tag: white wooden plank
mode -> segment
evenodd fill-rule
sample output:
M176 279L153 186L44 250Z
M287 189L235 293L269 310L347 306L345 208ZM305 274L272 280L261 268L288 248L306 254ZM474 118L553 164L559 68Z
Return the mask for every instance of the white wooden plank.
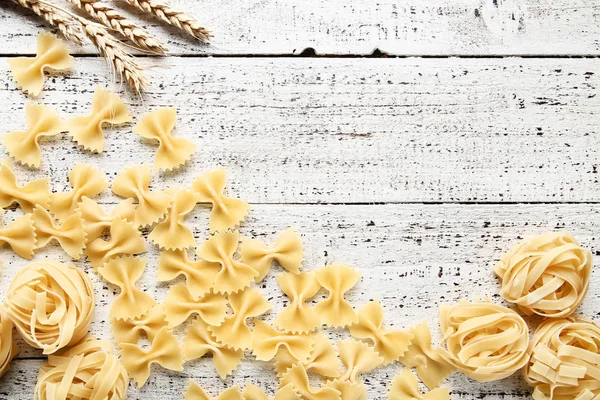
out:
M234 191L253 203L490 202L590 202L600 201L598 135L600 99L598 95L600 59L569 60L503 59L450 59L443 62L432 59L254 59L230 58L207 59L172 58L163 74L153 74L154 84L142 99L125 92L135 118L159 106L178 106L177 135L192 139L199 147L190 164L179 173L167 175L170 183L189 183L200 171L217 166L228 167ZM57 190L64 190L68 170L77 162L91 162L113 177L127 164L152 161L156 147L145 143L127 127L106 130L106 152L93 156L79 150L66 136L43 143L42 172L51 176ZM114 87L102 60L79 59L74 74L49 79L39 101L60 111L65 118L88 111L95 85ZM23 107L26 99L9 76L5 60L0 60L2 83L0 88L2 132L25 128ZM19 170L23 176L34 177L39 172Z
M550 0L426 0L380 0L376 2L357 0L322 1L318 0L258 0L243 2L231 0L171 0L176 7L196 13L201 21L215 34L211 47L201 46L172 29L166 29L154 21L138 15L127 6L121 8L167 44L173 54L298 54L310 46L321 54L371 54L376 48L395 55L511 55L600 54L600 17L598 1L582 0L565 0L558 2ZM0 53L30 53L34 48L34 36L44 24L5 1L0 12ZM78 50L85 53L94 53L93 47L89 46ZM123 4L123 0L113 0L112 3Z
M273 241L278 232L294 224L303 237L306 259L305 268L310 270L327 263L342 262L359 268L362 273L361 281L348 295L349 301L357 307L371 299L380 299L385 309L386 322L390 327L404 328L425 320L431 328L436 343L440 337L437 319L438 305L485 295L500 303L497 280L490 270L502 254L523 237L557 229L572 233L598 257L598 233L600 229L600 209L595 205L585 204L563 205L429 205L406 204L400 205L344 206L309 205L256 205L242 229L242 234ZM151 399L180 398L189 376L197 378L215 394L227 385L259 381L261 386L272 388L275 382L274 376L265 364L246 360L225 384L220 381L209 360L186 364L184 373L167 373L157 368L148 384L141 392L131 389L132 398L147 398ZM454 392L454 398L526 398L527 390L518 377L494 383L477 384L457 375L447 382ZM15 363L10 373L2 379L0 393L11 393L11 399L30 398L35 379L34 367L40 362L33 360ZM104 285L83 261L75 264L87 270L96 284L97 309L92 332L105 339L111 339L107 315L115 292ZM154 248L147 254L149 265L139 285L161 301L169 285L155 283L155 269L158 253ZM378 371L367 379L371 399L383 398L388 384L400 366L394 365ZM273 312L266 317L271 320L287 301L277 286L274 276L282 270L275 268L260 289L274 305ZM590 290L579 312L588 317L598 319L600 276L595 271L592 275ZM0 288L2 297L14 274L28 262L15 257L7 250L1 250L0 256L5 262ZM207 236L207 212L198 208L188 220L199 242ZM58 248L50 247L37 256L67 260ZM21 357L29 358L40 355L21 343ZM341 336L338 331L330 333L333 339Z

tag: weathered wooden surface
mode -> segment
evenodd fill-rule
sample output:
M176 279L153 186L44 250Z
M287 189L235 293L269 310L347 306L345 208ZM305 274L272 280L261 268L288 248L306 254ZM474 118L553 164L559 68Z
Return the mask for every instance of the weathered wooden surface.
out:
M309 46L321 54L370 54L376 49L396 55L558 55L564 54L600 55L600 3L596 0L448 0L381 0L376 2L360 0L332 1L310 0L257 0L247 1L225 0L172 0L173 4L184 10L193 11L214 34L213 46L201 46L172 29L167 29L155 21L139 15L126 5L121 7L124 13L132 16L168 45L172 54L222 54L226 55L261 54L299 54ZM44 24L22 11L8 0L1 0L0 7L0 40L2 53L31 53L34 48L34 37ZM94 48L88 46L77 51L94 54ZM123 0L112 0L111 3L124 4Z
M305 268L311 270L326 263L345 262L362 270L361 282L346 297L356 308L372 299L380 299L385 309L386 325L402 329L425 320L431 328L436 343L440 336L437 320L438 305L486 295L501 303L497 294L499 283L490 270L501 254L523 237L557 229L573 232L584 245L599 255L600 208L593 204L563 205L432 205L401 204L397 205L330 206L326 205L256 205L242 228L243 234L271 241L275 239L278 232L293 224L302 235L306 257ZM198 378L215 394L225 387L216 374L209 358L196 362L187 363L184 373L168 373L157 367L147 386L139 392L141 396L158 399L175 398L182 393L188 377ZM518 376L497 383L477 384L457 374L447 382L456 398L523 398L528 391ZM0 392L15 393L15 399L30 399L37 365L39 354L21 342L21 358L30 359L16 362L8 375L3 378ZM92 332L109 340L108 310L115 292L107 287L83 261L77 264L89 272L97 288L97 309ZM267 364L255 362L247 359L226 383L243 385L245 381L258 382L264 387L272 388L276 381ZM154 248L145 255L149 260L147 269L139 285L158 299L162 299L169 285L155 283L155 269L158 253ZM366 382L372 399L384 398L388 385L400 366L396 364L377 371ZM287 301L273 277L282 270L275 267L260 289L275 306L267 318L272 319ZM579 311L587 317L598 318L600 276L594 271L589 293ZM0 255L6 262L0 287L0 294L5 291L13 275L28 262L13 256L8 250L1 250ZM207 211L199 208L187 219L199 242L207 237ZM37 256L67 259L58 247L49 247ZM137 391L132 388L132 398L138 398ZM331 332L332 339L340 336L338 332Z
M202 59L170 58L170 69L154 76L155 84L143 99L128 96L135 118L159 106L178 106L177 136L192 138L199 146L190 166L166 180L166 184L190 182L199 171L224 164L230 172L232 187L254 203L482 202L592 202L600 201L598 127L600 73L600 59L573 60L503 59L447 59L319 59ZM127 164L153 161L155 148L131 132L131 126L106 129L106 152L93 157L81 151L66 136L43 143L42 173L52 173L57 191L65 189L67 172L75 162L92 162L113 177ZM79 59L74 74L49 80L39 101L58 110L64 118L88 112L95 85L114 87L101 59ZM0 70L4 84L0 86L2 131L24 129L24 98L9 76L4 60L0 60ZM22 172L32 178L37 172Z

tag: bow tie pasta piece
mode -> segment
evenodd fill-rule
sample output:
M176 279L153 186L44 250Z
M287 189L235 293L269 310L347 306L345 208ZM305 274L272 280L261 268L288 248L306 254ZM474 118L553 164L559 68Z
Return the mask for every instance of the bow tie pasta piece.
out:
M256 283L262 281L269 271L273 261L277 261L283 268L292 273L298 274L302 266L303 256L303 246L300 238L293 228L289 228L281 233L273 246L268 246L259 240L253 239L242 239L242 243L240 247L241 260L256 270L259 274L255 279Z
M145 314L138 318L124 320L113 318L111 321L113 335L116 341L119 345L123 343L129 343L133 344L137 343L142 332L145 334L148 340L152 341L160 329L167 326L166 318L163 306L158 304L153 307Z
M160 253L157 269L157 280L161 282L174 280L181 275L186 276L187 287L193 298L198 298L203 296L211 290L217 275L221 269L221 264L200 259L197 261L190 260L186 250L167 250Z
M5 134L1 138L2 143L10 155L23 165L38 168L41 162L41 152L39 144L39 140L45 136L53 136L59 134L62 130L62 123L60 118L51 108L37 104L27 103L25 106L25 111L28 127L28 131L16 131Z
M236 350L222 343L218 342L214 336L210 333L208 324L201 319L197 319L188 326L183 344L183 350L186 361L200 358L211 352L214 365L219 375L223 380L236 369L244 355L242 350Z
M284 387L291 384L293 388L302 398L309 400L343 400L339 391L333 388L325 386L320 388L311 387L306 370L302 364L296 364L283 375L280 381L280 387Z
M51 195L50 210L59 220L63 220L73 213L77 209L79 204L84 196L89 197L93 197L103 192L109 185L103 173L96 168L88 164L77 164L74 168L70 170L68 175L72 190L60 193L55 193Z
M256 317L265 313L271 309L271 305L258 290L248 287L242 291L235 293L229 294L229 301L233 310L233 314L224 318L224 320L219 326L210 326L209 329L218 341L234 349L249 349L252 345L252 337L250 329L246 323L247 319Z
M289 384L277 390L274 397L269 397L258 387L252 384L246 384L242 394L244 400L300 400L300 396L296 393L291 384Z
M65 125L66 129L75 141L86 150L95 153L102 153L104 146L104 138L103 125L107 124L114 125L121 125L132 121L132 118L128 111L127 107L123 101L118 95L98 87L93 95L92 104L92 110L90 115L74 117L66 121Z
M19 186L16 181L16 177L8 160L4 160L0 165L0 207L6 208L14 203L18 203L25 213L31 213L37 204L48 209L51 194L48 178L39 179L29 182L23 186Z
M505 307L487 301L479 303L462 303L452 306L443 306L440 310L440 326L443 333L446 349L441 349L440 353L445 360L467 376L480 382L487 382L501 379L509 376L526 364L528 360L527 349L529 341L529 331L526 323L517 313Z
M313 336L314 340L314 346L308 359L304 360L298 360L289 353L285 349L281 349L276 356L276 360L274 364L275 370L280 378L289 369L297 363L301 363L305 367L306 371L310 371L325 377L334 378L339 377L339 362L336 351L333 345L323 334L319 332Z
M424 394L420 392L417 379L410 369L404 368L394 379L389 393L388 400L450 400L450 391L446 388L440 388L434 389Z
M136 228L132 224L117 218L113 222L110 228L110 240L106 241L100 237L88 243L85 250L86 255L91 264L95 268L99 268L112 259L120 255L135 255L147 252L145 241Z
M176 107L160 108L145 115L139 123L133 128L133 132L145 138L155 140L159 142L159 147L156 154L155 161L155 167L160 170L172 170L181 167L185 162L189 160L196 147L194 143L186 139L173 137L172 132L175 127L176 121Z
M217 293L229 293L236 292L249 286L250 284L258 274L253 268L241 262L234 260L233 256L236 251L239 240L239 231L228 231L221 233L216 233L203 243L197 254L202 258L211 263L218 263L221 267L214 280L214 291Z
M370 340L373 344L375 349L384 360L384 364L388 364L399 359L407 350L413 338L412 334L408 332L395 330L391 331L384 328L383 323L384 317L382 305L377 301L370 301L357 312L358 322L350 326L349 330L351 335L356 338Z
M6 373L10 365L11 361L18 352L18 348L13 339L13 328L14 326L11 320L6 315L4 310L0 309L0 377Z
M184 395L184 400L248 400L243 398L238 386L232 387L226 390L216 397L211 397L207 395L202 387L190 379L189 383Z
M342 400L368 400L366 388L363 383L355 383L348 381L342 381L335 379L327 382L325 386L337 390L340 394Z
M103 235L106 230L109 229L114 219L122 219L133 223L135 211L135 206L132 198L121 201L109 214L105 213L101 207L93 200L84 196L79 203L77 211L81 213L86 233L86 241L89 242Z
M319 327L321 323L319 316L312 308L305 304L305 301L315 296L321 287L314 273L303 272L296 275L289 273L278 275L277 280L283 292L292 300L291 304L283 309L278 316L275 322L279 328L292 333L307 333Z
M92 282L86 273L72 266L65 265L55 261L46 260L30 264L19 271L13 280L7 292L5 300L5 308L8 316L14 323L24 340L33 347L42 349L44 354L52 354L65 347L77 342L87 334L94 312L95 300Z
M193 183L192 188L199 196L198 203L208 203L212 204L212 210L209 220L210 232L222 232L234 227L244 220L249 210L249 206L245 201L234 198L225 197L223 193L226 185L226 170L222 168L209 171L199 176Z
M222 294L216 294L211 291L196 299L191 294L186 286L182 284L178 284L171 287L166 296L164 303L164 307L169 330L184 323L192 314L196 314L209 325L218 325L224 321L228 306L227 297Z
M6 227L0 227L0 247L7 243L15 253L21 257L27 259L32 259L34 254L34 250L36 247L36 238L34 220L31 214L27 214L18 218L10 225Z
M35 58L20 57L9 59L8 62L10 71L17 84L24 92L34 96L39 95L42 90L44 82L44 72L48 71L63 72L71 69L74 59L69 54L64 42L54 35L41 31L39 32L37 46L37 54Z
M76 212L67 217L62 224L57 223L48 211L38 205L33 213L33 217L37 241L36 246L37 249L44 247L53 240L57 241L66 253L75 260L79 260L85 247L86 237L82 219L80 214Z
M379 366L383 364L383 358L378 355L374 348L369 346L362 342L351 339L345 339L338 343L339 352L342 363L346 366L346 371L337 379L341 381L349 381L353 383L361 382L357 378L359 374L371 371Z
M592 321L583 318L579 316L572 316L566 319L554 320L547 320L540 324L533 336L528 351L530 357L528 362L523 369L523 375L528 384L535 389L533 395L534 400L569 399L596 399L600 394L600 326Z
M121 292L113 302L109 315L110 318L123 319L130 319L137 318L148 312L156 304L156 300L151 296L135 287L135 283L142 275L146 267L147 260L143 258L136 258L132 256L122 256L113 259L107 262L103 266L98 269L98 273L108 282L119 287Z
M150 192L149 187L152 173L149 166L141 164L130 167L121 172L117 177L113 183L112 189L113 193L119 196L127 198L133 197L137 199L138 203L135 214L135 219L134 224L138 227L146 227L156 222L165 216L172 202L172 197L164 192Z
M358 321L358 317L350 304L345 301L344 294L354 286L360 278L360 272L348 266L342 265L331 265L316 270L315 272L317 279L321 286L329 292L329 296L325 299L315 305L314 310L320 317L322 323L334 327L344 327Z
M47 363L40 368L38 379L35 390L35 398L39 400L72 399L102 399L123 400L127 398L128 375L125 369L111 352L110 345L87 335L81 342L56 356L49 356Z
M296 335L276 330L266 322L254 319L255 327L252 333L252 345L253 353L259 361L269 361L273 359L279 351L284 349L288 351L291 356L298 360L305 360L309 358L314 345L314 338L309 335L304 334L300 335Z
M406 352L400 358L400 362L410 368L415 368L419 377L428 388L432 389L436 387L455 370L441 355L439 349L435 350L431 345L431 334L427 325L424 322L410 329L410 333L414 336Z
M172 250L189 248L195 245L195 239L192 231L185 225L184 220L185 216L191 212L195 207L198 197L197 195L186 190L171 190L165 192L173 197L173 201L165 219L156 225L148 237L150 241L156 244L162 249Z
M502 284L500 293L508 302L515 303L525 315L537 314L544 317L557 318L566 317L573 313L581 303L588 289L592 266L592 253L588 250L583 249L577 241L569 234L558 232L550 232L536 237L525 239L506 253L494 268L495 274L500 277Z
M142 387L147 381L150 375L150 370L151 364L155 363L159 364L164 368L174 371L183 371L183 365L184 361L182 352L176 337L166 328L161 328L153 339L149 348L142 348L134 344L126 343L121 343L121 361L131 377L138 387Z

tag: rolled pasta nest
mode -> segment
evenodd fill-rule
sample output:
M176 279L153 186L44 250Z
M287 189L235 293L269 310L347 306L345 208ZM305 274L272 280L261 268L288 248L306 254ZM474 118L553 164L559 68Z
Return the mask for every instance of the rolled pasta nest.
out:
M588 289L592 265L592 253L582 248L575 238L568 234L560 232L552 232L524 240L506 253L495 267L494 271L500 278L502 282L501 294L508 302L515 303L525 315L537 314L544 317L561 318L571 315L581 303Z
M600 328L596 323L578 316L573 316L566 319L556 320L547 320L540 325L532 337L528 352L532 356L523 369L523 375L528 384L534 388L533 399L538 400L562 400L573 399L590 400L596 398L600 393Z
M48 357L48 362L40 368L35 393L35 400L73 399L116 400L125 399L128 383L128 375L126 370L119 362L116 356L110 353L112 347L108 343L98 340L88 335L78 344L66 350L61 351Z
M444 338L445 348L440 349L441 356L448 362L467 376L480 382L487 382L501 379L511 375L526 364L528 359L527 351L529 339L528 327L522 317L515 312L505 307L486 301L474 303L465 302L452 306L443 306L440 311L440 324Z
M45 260L30 264L18 272L7 291L5 301L5 307L8 317L12 320L19 332L27 343L34 347L42 349L44 354L52 354L64 347L79 341L87 334L94 312L95 302L92 282L85 272L70 266L55 261Z
M18 351L18 349L13 339L13 323L6 315L2 309L0 309L0 377L8 370L11 361Z

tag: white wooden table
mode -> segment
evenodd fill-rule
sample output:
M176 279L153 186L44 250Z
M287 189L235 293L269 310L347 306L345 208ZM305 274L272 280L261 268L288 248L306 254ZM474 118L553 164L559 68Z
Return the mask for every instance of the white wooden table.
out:
M176 1L178 7L194 11L216 35L211 47L203 47L172 30L124 8L168 44L172 55L164 59L144 58L142 64L153 67L153 84L141 100L120 89L91 47L72 48L79 56L73 74L51 79L39 100L66 115L87 111L96 84L122 91L136 116L161 105L178 107L178 135L192 139L200 146L192 162L183 172L155 177L156 187L190 183L196 174L211 167L226 166L232 192L252 203L253 209L241 232L268 240L290 225L296 226L305 243L307 270L336 261L361 268L363 279L348 297L355 306L377 297L385 307L387 324L401 329L426 320L438 341L437 313L439 304L486 295L501 303L492 267L501 254L523 237L557 229L569 231L600 257L600 41L600 0L332 0ZM56 191L67 189L67 172L77 161L94 164L113 177L127 164L152 161L155 148L143 143L127 127L107 132L106 151L100 155L86 155L64 137L43 145L42 171L17 170L25 178L49 173ZM44 24L5 0L0 0L0 118L3 132L23 128L25 98L8 75L6 58L35 51L35 35ZM220 382L209 358L186 364L184 373L169 373L157 367L143 390L130 389L130 398L179 399L190 376L215 395L229 385L253 382L272 391L277 380L268 365L247 359L229 379ZM20 342L21 353L0 383L0 399L31 399L42 355ZM477 384L457 373L447 381L456 399L490 399L527 398L529 391L519 375L495 383ZM108 310L116 291L100 281L85 262L76 263L92 275L97 291L97 309L92 333L110 340ZM371 399L384 399L390 382L400 367L393 364L370 375L366 381ZM585 316L600 319L600 273L593 272L590 292L580 310ZM169 286L155 282L156 250L152 249L141 286L161 300ZM2 297L12 277L26 262L2 248L0 258L5 261L0 282ZM262 290L275 304L271 319L286 302L271 273ZM198 208L190 221L199 242L207 237L207 212ZM36 256L68 260L58 247L49 247ZM363 58L377 49L390 57ZM117 200L108 194L99 199L108 206ZM310 48L320 57L297 57Z

